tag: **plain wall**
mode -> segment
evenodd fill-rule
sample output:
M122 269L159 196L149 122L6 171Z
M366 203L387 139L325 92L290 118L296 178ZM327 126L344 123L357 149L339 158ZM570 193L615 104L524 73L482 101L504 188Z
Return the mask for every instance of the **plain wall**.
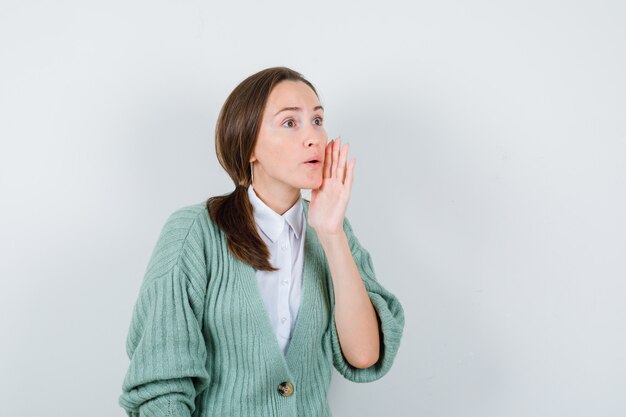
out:
M14 417L125 416L117 401L128 364L125 341L132 310L149 257L165 219L176 209L231 190L233 186L215 158L213 136L217 114L228 93L247 76L268 66L285 65L300 71L316 85L326 110L327 133L350 143L357 165L348 215L363 246L371 252L380 283L399 297L407 315L404 337L393 368L383 379L369 384L352 384L335 372L328 396L335 416L382 415L440 417L626 416L626 76L626 4L622 1L534 1L340 2L76 1L1 1L0 13L0 415Z

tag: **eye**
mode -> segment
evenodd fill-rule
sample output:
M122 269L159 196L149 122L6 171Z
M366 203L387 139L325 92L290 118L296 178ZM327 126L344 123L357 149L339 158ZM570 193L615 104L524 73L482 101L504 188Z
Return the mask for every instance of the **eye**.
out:
M285 124L290 123L285 127L294 127L295 125L295 123L293 119L289 119L282 123L283 126L285 126Z
M314 124L318 125L319 126L323 125L323 118L321 117L316 117L314 120ZM318 121L317 123L315 122Z

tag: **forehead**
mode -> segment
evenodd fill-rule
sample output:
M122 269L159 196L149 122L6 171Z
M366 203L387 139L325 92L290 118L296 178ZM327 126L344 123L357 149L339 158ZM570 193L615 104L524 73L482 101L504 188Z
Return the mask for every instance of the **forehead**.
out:
M308 85L301 81L284 80L275 85L268 98L266 106L267 110L278 110L285 107L300 107L306 110L311 110L315 107L320 105L319 100L315 93Z

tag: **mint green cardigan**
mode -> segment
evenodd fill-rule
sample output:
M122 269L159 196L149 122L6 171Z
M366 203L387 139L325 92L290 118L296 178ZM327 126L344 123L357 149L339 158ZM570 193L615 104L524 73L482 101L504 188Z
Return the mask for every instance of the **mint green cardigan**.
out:
M369 253L360 245L347 219L343 223L352 254L378 316L381 330L380 361L365 370L351 366L342 354L333 317L334 301L332 281L324 252L313 229L307 223L301 303L287 354L283 355L273 331L256 282L255 269L230 255L224 233L211 221L203 202L176 210L166 221L148 265L133 312L126 344L130 364L125 377L119 402L130 417L172 416L179 417L234 417L331 416L327 395L333 365L345 378L355 382L369 382L379 379L389 371L398 350L404 326L403 309L397 298L378 283ZM277 389L286 382L292 383L294 393L286 397ZM308 220L308 201L303 199L305 216Z

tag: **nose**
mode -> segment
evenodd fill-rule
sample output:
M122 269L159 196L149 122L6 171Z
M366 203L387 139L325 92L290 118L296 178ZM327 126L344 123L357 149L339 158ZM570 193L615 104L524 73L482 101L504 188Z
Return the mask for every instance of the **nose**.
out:
M318 146L321 144L325 144L327 140L327 136L326 132L322 129L321 132L319 129L311 128L307 133L305 141L305 146L308 147Z
M306 140L306 147L312 147L319 143L320 141L318 139L310 138Z

